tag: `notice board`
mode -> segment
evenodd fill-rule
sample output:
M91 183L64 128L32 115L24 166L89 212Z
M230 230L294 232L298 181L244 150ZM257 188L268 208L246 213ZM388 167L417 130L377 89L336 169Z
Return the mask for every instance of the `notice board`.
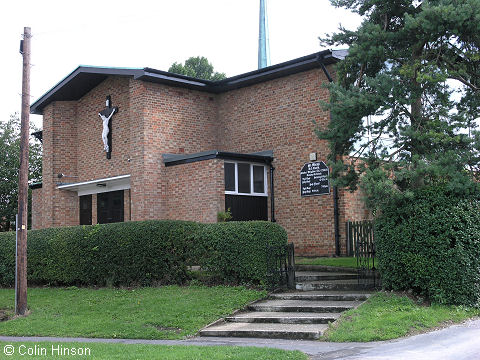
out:
M310 162L305 164L302 168L300 172L300 182L301 195L302 197L307 196L326 195L330 194L329 169L327 165L322 161L316 162Z

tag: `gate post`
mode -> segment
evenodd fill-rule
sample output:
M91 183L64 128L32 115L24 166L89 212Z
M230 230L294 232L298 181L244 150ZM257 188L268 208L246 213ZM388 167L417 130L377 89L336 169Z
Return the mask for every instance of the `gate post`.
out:
M294 245L295 244L291 243L287 245L287 287L290 289L295 289L295 268L294 249Z

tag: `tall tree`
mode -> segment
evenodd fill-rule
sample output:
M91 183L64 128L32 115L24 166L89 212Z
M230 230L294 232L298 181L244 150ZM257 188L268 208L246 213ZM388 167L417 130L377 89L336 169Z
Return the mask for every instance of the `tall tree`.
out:
M13 229L12 226L15 220L15 216L18 206L18 181L19 163L20 141L20 121L18 115L14 113L7 122L0 122L0 231L8 231ZM29 182L37 182L41 180L42 168L42 148L40 143L36 140L31 139L29 154ZM29 196L29 208L31 208L31 190ZM31 125L31 132L36 131L35 127Z
M195 78L207 80L221 80L226 78L225 73L214 72L214 68L207 58L203 57L191 57L186 60L184 64L179 63L175 62L175 63L171 65L168 71L174 73L189 76Z
M329 85L331 99L322 105L331 111L331 121L327 129L318 129L319 137L330 141L334 177L339 185L356 189L360 178L372 208L393 196L409 195L412 189L440 182L457 192L467 192L473 189L473 178L480 175L480 136L474 124L480 116L480 0L330 0L334 6L347 8L363 16L363 23L355 32L343 28L321 40L324 45L349 46L349 55L337 66L337 82ZM350 160L344 162L340 157L348 155ZM363 162L353 161L361 157Z

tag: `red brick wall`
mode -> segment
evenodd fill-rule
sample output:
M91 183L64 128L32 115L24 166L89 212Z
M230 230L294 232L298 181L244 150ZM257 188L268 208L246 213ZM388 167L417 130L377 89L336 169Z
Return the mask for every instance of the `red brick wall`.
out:
M314 133L314 121L324 128L329 122L328 113L321 110L318 100L328 100L328 92L320 86L328 80L320 68L244 88L219 95L219 123L221 127L221 149L229 151L250 152L274 149L275 183L275 206L277 222L287 230L289 240L295 243L297 255L334 255L333 196L329 195L306 197L300 197L300 171L304 164L309 162L309 153L316 152L319 160L327 161L328 144L318 139Z
M130 221L131 219L131 204L130 195L131 191L130 189L126 189L125 191L124 189L124 221Z
M346 227L345 225L347 221L357 221L370 220L374 218L371 212L366 206L364 200L363 201L364 194L359 188L356 192L352 192L347 189L340 189L339 192L340 223L341 225L340 229L341 239L346 239ZM346 251L346 241L342 241L341 244L343 253ZM350 160L349 157L344 157L344 160L347 164Z
M217 213L224 210L225 205L224 184L224 173L223 160L215 159L174 166L166 168L165 174L168 180L167 185L167 193L168 195L166 204L167 214L166 218L170 219L198 221L208 223L217 222Z
M130 168L129 160L132 148L132 132L129 106L129 79L125 77L110 77L95 88L78 101L76 122L77 132L77 150L78 156L76 160L78 172L78 177L73 182L91 180L129 174ZM118 106L119 110L112 118L112 150L111 159L107 159L101 136L103 125L98 113L105 108L106 95L111 95L112 106Z
M97 216L97 194L92 194L92 224L97 224L98 221Z
M56 189L59 184L71 183L128 174L130 173L129 155L132 148L129 105L129 79L120 77L110 77L78 101L66 102L53 102L45 108L43 119L43 183L42 190L43 194L41 204L43 216L35 219L35 228L79 225L79 200L76 192ZM112 158L107 161L101 138L102 122L97 113L105 107L106 95L112 95L113 106L117 106L121 109L112 119L113 123L112 142ZM96 204L92 204L94 211L93 223L96 223ZM62 173L66 176L60 179L57 175Z
M78 197L76 193L57 189L58 184L85 181L122 175L131 174L131 189L125 199L125 219L138 220L167 218L168 214L167 174L161 155L165 153L192 153L216 148L218 127L216 123L217 108L215 95L184 89L138 81L124 77L110 77L76 102L55 102L46 107L44 114L44 151L45 155L43 181L46 196L42 206L45 219L36 221L36 228L55 226L77 225L79 221L78 208ZM98 114L105 106L106 95L111 95L112 106L118 106L119 110L112 119L112 159L106 159L101 137L102 123ZM92 220L96 224L96 198L94 194L92 200L93 215ZM59 179L52 174L64 173L67 177Z
M139 119L135 124L136 133L134 163L132 170L132 220L154 219L167 218L169 209L168 174L162 160L162 153L192 153L206 150L215 149L217 141L216 110L215 97L210 94L186 89L177 88L160 84L146 83L131 80L131 89L132 119Z
M358 221L369 220L373 218L371 212L367 208L363 200L363 195L362 191L358 190L354 192L351 192L347 189L339 189L339 199L340 227L341 249L343 255L346 251L346 221Z
M57 175L61 173L70 176L76 176L77 172L77 133L76 110L76 102L53 102L45 108L43 119L43 155L42 184L43 215L41 218L41 223L38 227L47 227L68 226L78 224L78 197L74 193L56 190L56 188L60 180ZM68 178L71 182L73 178Z
M334 255L333 194L301 198L300 193L300 170L309 160L309 153L316 152L319 160L327 161L328 144L318 139L314 132L314 120L323 128L329 123L329 115L320 108L319 99L328 101L328 92L320 86L327 80L321 69L315 69L216 95L121 77L110 77L76 102L55 102L46 107L44 113L44 152L43 185L41 200L44 215L35 220L35 227L65 226L78 224L78 195L74 192L56 190L59 179L54 175L61 173L75 177L60 180L66 182L75 182L131 174L131 191L125 191L125 220L137 220L169 218L214 222L218 211L224 211L223 161L213 160L165 168L161 155L165 153L191 153L215 149L248 153L266 150L274 150L276 220L285 228L299 255ZM106 159L101 138L102 123L97 113L104 108L106 95L112 95L112 105L120 108L113 118L113 143L112 159ZM340 191L340 219L341 243L344 243L344 223L347 219L362 218L364 211L359 196ZM96 196L92 195L92 221L96 223Z
M42 188L32 189L32 222L31 227L32 229L36 229L42 227L43 221L43 202L44 200L42 194Z

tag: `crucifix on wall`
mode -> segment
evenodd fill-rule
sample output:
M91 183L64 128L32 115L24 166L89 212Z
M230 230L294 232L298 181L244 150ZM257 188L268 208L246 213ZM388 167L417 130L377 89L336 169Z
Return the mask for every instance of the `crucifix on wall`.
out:
M102 119L103 125L102 138L104 146L104 149L107 155L107 159L111 159L112 141L112 132L111 119L114 114L118 112L118 107L111 107L111 97L110 95L106 97L106 108L99 113L100 118Z

